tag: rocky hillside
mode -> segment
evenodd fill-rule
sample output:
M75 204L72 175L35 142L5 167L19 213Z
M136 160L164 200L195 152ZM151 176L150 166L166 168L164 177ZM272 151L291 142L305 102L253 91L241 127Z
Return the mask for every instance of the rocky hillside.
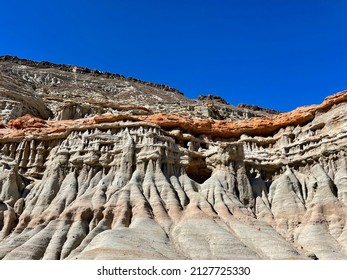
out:
M298 108L290 113L282 113L249 105L233 106L214 97L191 100L173 88L79 67L32 61L6 56L0 59L0 259L347 259L347 163L346 159L347 133L347 91L326 98L322 104Z
M118 74L113 74L91 70L87 68L42 62L35 62L10 56L0 56L0 105L1 115L4 121L28 114L41 118L62 120L83 118L105 113L136 115L140 115L156 113L171 113L195 117L206 118L235 120L258 116L269 116L275 113L251 108L242 108L208 100L192 100L187 98L179 91L166 85L156 84L122 76Z

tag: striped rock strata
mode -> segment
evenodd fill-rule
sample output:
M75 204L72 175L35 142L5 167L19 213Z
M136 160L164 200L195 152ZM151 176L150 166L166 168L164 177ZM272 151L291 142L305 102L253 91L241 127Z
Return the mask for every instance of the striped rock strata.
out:
M236 121L198 118L191 116L145 111L132 114L131 104L119 114L110 112L79 119L46 119L26 115L4 121L0 130L0 259L347 259L347 163L346 159L347 135L347 92L342 92L328 98L320 105L299 108L293 112Z

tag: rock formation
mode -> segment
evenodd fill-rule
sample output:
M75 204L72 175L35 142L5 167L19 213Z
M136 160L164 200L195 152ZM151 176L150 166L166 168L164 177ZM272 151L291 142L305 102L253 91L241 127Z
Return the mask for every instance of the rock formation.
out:
M229 105L228 102L224 99L222 97L211 94L206 94L208 95L200 95L198 96L198 100L208 102L216 102L224 104Z
M218 102L191 100L172 88L78 67L33 62L12 57L0 57L0 259L347 259L347 148L347 91L326 98L322 104L298 108L292 112L279 114L270 110L256 110L252 106L236 107Z

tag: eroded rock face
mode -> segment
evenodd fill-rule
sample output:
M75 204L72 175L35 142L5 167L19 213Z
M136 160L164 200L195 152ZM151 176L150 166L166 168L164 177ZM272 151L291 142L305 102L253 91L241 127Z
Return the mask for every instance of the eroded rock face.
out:
M225 119L236 120L259 116L273 116L274 112L259 111L251 107L247 108L241 108L218 102L208 102L189 99L176 89L165 85L141 81L133 78L127 78L118 74L112 74L86 68L67 65L55 64L47 62L35 62L10 56L0 56L0 116L6 121L28 114L45 119L66 120L71 119L88 118L100 114L109 113L116 114L141 115L155 113L173 113L186 116L215 119Z
M196 118L194 114L170 114L139 103L119 104L115 101L98 100L101 111L90 111L88 116L81 113L78 120L74 112L61 118L45 98L43 103L56 118L48 120L39 115L31 116L24 110L18 115L8 116L0 131L0 259L310 259L347 259L347 163L346 159L347 131L347 92L342 92L326 99L321 105L300 108L289 113L235 121L220 119Z

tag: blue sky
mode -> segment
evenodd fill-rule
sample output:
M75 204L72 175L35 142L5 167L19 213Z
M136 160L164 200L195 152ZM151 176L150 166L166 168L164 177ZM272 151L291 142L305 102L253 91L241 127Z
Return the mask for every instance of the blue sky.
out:
M80 0L38 1L11 0L1 2L0 33L0 55L10 54L23 58L78 65L125 75L148 81L166 84L179 89L188 97L195 98L200 94L213 94L220 95L232 104L247 103L285 111L291 110L298 106L321 102L326 96L347 88L347 0L339 0L174 0L132 0L128 1L108 0Z

